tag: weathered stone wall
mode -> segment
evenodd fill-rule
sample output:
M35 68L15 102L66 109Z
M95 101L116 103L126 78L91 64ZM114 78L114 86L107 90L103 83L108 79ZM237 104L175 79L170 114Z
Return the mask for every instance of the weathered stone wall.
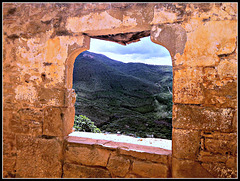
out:
M171 155L172 151L154 147L138 145L128 143L114 142L106 140L95 139L87 138L81 138L72 136L66 139L66 147L64 155L63 178L167 178L171 177Z
M173 131L172 135L173 145L173 167L172 173L173 177L215 177L226 178L237 177L237 78L237 30L236 7L229 4L211 4L202 12L196 13L192 13L187 20L180 25L186 30L187 35L187 39L184 50L173 57L174 70L173 83ZM194 4L186 11L192 11Z
M237 171L237 9L237 3L3 3L3 167L3 177L71 177L80 170L79 177L89 177L90 172L99 177L156 177L155 170L167 171L161 177L224 177L237 177ZM90 37L102 35L136 32L151 31L151 40L166 47L170 52L173 62L173 139L172 162L168 164L123 153L120 149L109 149L94 145L74 144L66 140L66 136L71 133L74 119L74 111L75 94L72 88L72 80L73 64L76 57L81 52L89 49ZM78 157L75 164L70 155L75 153L82 155L101 155L108 158L107 164L93 156L96 161L85 163L83 157ZM122 169L114 170L116 161L125 165ZM140 170L149 170L149 172L144 172ZM101 165L93 165L97 163Z

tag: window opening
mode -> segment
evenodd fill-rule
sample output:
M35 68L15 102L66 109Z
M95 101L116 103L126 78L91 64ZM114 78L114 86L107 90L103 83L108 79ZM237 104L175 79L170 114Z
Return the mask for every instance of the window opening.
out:
M90 50L83 52L77 56L74 64L73 77L73 88L77 94L75 106L75 120L81 121L82 131L91 132L99 132L98 127L102 133L114 133L137 137L148 138L146 137L156 138L171 139L172 131L172 63L170 54L166 48L151 42L150 37L144 37L141 41L124 46L113 42L95 39L91 38Z

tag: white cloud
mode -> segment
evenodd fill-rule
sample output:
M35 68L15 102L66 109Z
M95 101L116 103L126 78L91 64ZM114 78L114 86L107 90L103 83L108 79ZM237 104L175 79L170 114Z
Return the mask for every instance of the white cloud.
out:
M114 42L107 41L95 39L91 39L90 48L89 52L99 53L103 54L107 56L112 59L120 61L127 63L128 62L137 62L149 64L162 65L172 65L172 63L170 55L167 49L164 47L151 42L150 37L146 37L141 39L141 41L129 44L129 45L124 46Z

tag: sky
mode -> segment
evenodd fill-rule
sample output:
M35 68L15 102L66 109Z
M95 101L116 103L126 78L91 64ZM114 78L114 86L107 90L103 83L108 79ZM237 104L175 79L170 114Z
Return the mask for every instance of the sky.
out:
M150 36L147 37L139 39L142 40L134 43L131 43L125 46L117 43L108 41L91 38L90 47L90 52L103 54L112 59L124 62L124 63L133 62L158 65L172 65L170 54L166 48L160 45L158 45L154 43L150 40Z

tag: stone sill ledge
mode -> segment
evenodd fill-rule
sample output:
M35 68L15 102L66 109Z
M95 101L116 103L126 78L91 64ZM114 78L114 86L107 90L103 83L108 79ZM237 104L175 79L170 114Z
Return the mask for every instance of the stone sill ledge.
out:
M172 153L172 140L153 138L136 138L129 136L115 134L95 133L83 132L74 132L70 134L69 134L67 138L67 142L70 143L84 144L91 145L101 145L101 146L115 149L120 148L125 150L155 154L162 155L171 155Z

